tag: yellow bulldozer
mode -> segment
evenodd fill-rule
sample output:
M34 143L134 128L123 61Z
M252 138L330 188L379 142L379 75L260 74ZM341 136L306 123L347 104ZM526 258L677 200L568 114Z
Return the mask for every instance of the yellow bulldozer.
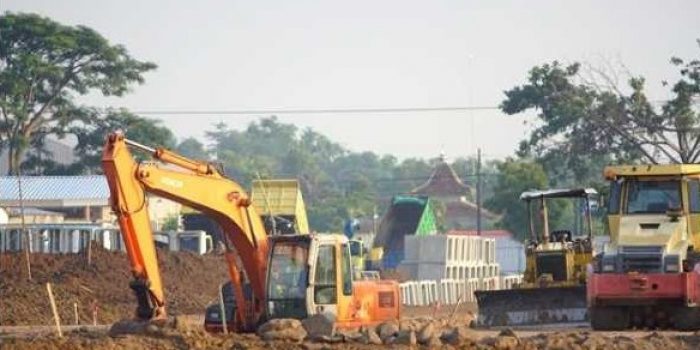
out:
M527 204L529 240L525 244L526 264L522 282L510 290L475 291L479 312L477 324L481 326L502 326L573 322L582 322L588 320L585 287L587 265L593 260L593 223L591 209L597 201L597 192L590 188L577 188L575 189L557 189L523 192L519 198ZM562 227L550 228L548 201L560 201L564 200L573 202L575 220L570 220L571 227ZM538 216L532 211L535 204L538 208Z

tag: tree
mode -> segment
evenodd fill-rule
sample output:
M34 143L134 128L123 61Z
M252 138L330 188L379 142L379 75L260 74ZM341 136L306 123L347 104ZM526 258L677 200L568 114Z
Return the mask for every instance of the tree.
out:
M87 123L77 122L67 131L78 139L75 151L79 163L73 165L74 173L102 173L101 162L102 151L106 135L115 131L121 131L131 140L147 145L172 149L176 143L174 135L168 128L161 125L161 121L138 116L124 109L110 110L103 114L93 115Z
M535 189L543 189L547 187L547 177L542 166L534 162L509 158L503 162L497 165L499 173L497 178L493 196L484 203L485 207L503 215L497 225L510 231L517 237L521 239L527 238L528 217L526 207L519 199L522 192Z
M537 110L539 122L527 141L521 143L521 155L547 159L571 170L571 174L581 179L594 167L599 173L599 165L614 162L642 161L656 163L668 161L676 163L694 163L700 161L700 115L693 100L700 96L700 60L686 62L678 58L672 58L671 63L679 68L680 77L671 90L673 98L662 103L661 108L656 108L645 92L645 78L628 76L627 87L620 86L616 75L599 69L591 68L585 73L579 63L563 66L557 62L536 67L530 70L527 83L505 91L506 97L500 108L507 114L515 114L531 109Z
M188 137L179 143L176 148L176 151L180 154L189 158L200 160L207 160L209 157L206 150L204 145L196 139L192 137Z
M504 161L497 164L498 173L493 195L483 204L493 211L501 214L501 218L496 225L508 230L521 240L528 239L529 225L527 205L519 199L523 192L533 190L544 190L549 187L547 176L541 164L530 160L508 158ZM580 219L573 210L575 201L570 199L547 199L549 230L567 229L572 230L576 227L575 221ZM536 233L540 234L542 229L542 221L537 212L536 205L533 209L533 222L535 226Z
M136 60L129 55L124 47L111 44L97 32L85 26L66 26L47 18L32 14L21 14L5 13L0 19L0 149L7 149L9 153L9 171L14 172L18 167L23 153L32 143L36 136L62 132L63 128L85 113L84 108L75 102L75 96L96 92L106 96L121 96L129 91L131 84L143 82L143 73L156 68L155 64Z

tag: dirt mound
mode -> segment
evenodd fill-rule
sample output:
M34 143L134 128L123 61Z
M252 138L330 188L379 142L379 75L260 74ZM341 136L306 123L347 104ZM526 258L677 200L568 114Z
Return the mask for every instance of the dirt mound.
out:
M214 335L203 332L200 326L170 330L155 330L145 334L116 337L110 337L104 334L85 331L78 331L70 333L64 338L47 337L30 339L22 339L0 338L0 346L4 349L120 349L143 348L166 349L300 349L309 350L320 349L369 349L388 348L409 349L417 346L409 344L375 345L360 341L318 342L265 341L253 334L244 334ZM622 334L600 333L584 331L554 332L520 338L517 332L503 332L493 337L474 338L467 336L456 344L440 343L421 346L421 348L516 350L514 349L644 349L697 349L700 342L700 336L692 334L664 334L644 332L627 332Z
M97 248L92 251L92 264L88 266L85 255L73 254L31 254L33 281L27 281L23 254L3 254L0 272L0 325L50 325L52 320L45 284L51 282L62 321L66 324L74 324L73 304L77 303L81 323L92 323L92 304L96 299L98 307L98 323L110 323L120 319L132 317L136 306L135 298L129 286L131 275L126 253L112 252ZM186 252L176 252L158 251L158 258L165 288L168 311L171 315L184 314L201 314L208 303L218 298L217 287L228 278L224 257L218 256L200 256Z

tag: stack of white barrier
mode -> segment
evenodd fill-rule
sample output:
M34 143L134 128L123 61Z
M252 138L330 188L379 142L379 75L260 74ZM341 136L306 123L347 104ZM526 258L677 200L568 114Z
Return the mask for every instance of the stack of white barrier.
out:
M522 280L522 275L500 276L500 267L496 260L496 239L477 236L453 235L433 235L431 236L406 236L404 261L399 265L399 269L411 280L401 284L402 301L404 305L415 306L425 306L437 303L448 305L457 303L460 298L462 302L475 302L474 292L478 290L497 290L503 288L510 288Z
M413 306L429 306L438 303L445 305L456 304L461 298L461 302L475 302L474 292L478 290L497 290L503 283L501 277L496 277L463 279L463 280L452 279L409 281L400 284L401 300L404 305ZM505 280L511 285L517 280L515 276L508 276Z
M419 306L425 306L434 305L440 298L440 289L437 281L432 281L426 280L424 281L412 281L401 283L400 285L401 298L404 305Z
M432 235L430 236L406 236L404 249L405 253L403 262L399 265L399 269L407 276L414 280L464 279L475 278L493 277L498 275L499 266L496 261L496 254L495 239L477 236L451 235Z

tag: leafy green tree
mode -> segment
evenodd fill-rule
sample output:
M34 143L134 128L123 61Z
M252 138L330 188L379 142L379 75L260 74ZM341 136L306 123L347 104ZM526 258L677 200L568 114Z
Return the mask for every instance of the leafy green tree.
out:
M146 118L138 116L123 109L110 110L106 113L95 116L87 123L79 123L70 129L70 134L75 135L78 140L74 150L79 161L74 167L80 173L102 173L101 163L102 151L106 135L112 132L119 131L123 132L127 138L137 142L155 147L163 147L171 149L175 146L175 138L171 130L162 125L160 120ZM139 159L146 158L138 152L133 155Z
M700 159L700 113L694 108L695 100L700 94L700 61L696 59L688 62L674 57L670 62L679 68L680 78L671 87L672 98L657 109L645 93L645 78L630 76L626 87L620 86L611 74L595 69L583 73L580 63L564 66L557 62L536 67L530 70L527 83L505 91L506 97L500 107L506 114L517 114L531 109L538 111L539 122L528 139L521 144L521 155L537 157L550 170L556 170L555 178L561 179L572 178L579 182L590 179L592 170L600 178L600 167L604 164L616 162L643 161L653 163L667 162L684 163L695 163Z
M179 143L176 148L176 152L182 155L192 159L203 160L208 160L209 156L205 148L204 144L192 137L188 137Z
M485 207L501 215L498 225L503 228L511 232L517 237L521 239L527 238L528 216L526 205L519 200L521 193L528 190L539 189L545 189L547 186L547 177L542 166L534 162L522 160L509 159L497 165L499 173L497 178L494 195L484 202Z
M131 84L144 82L142 74L157 67L153 63L139 61L131 57L123 46L111 44L97 32L85 26L66 26L47 18L32 14L5 13L0 18L0 113L0 148L6 148L9 153L9 172L17 170L23 153L32 143L36 136L62 132L65 127L85 113L84 108L75 103L75 96L96 92L106 96L121 96L129 91Z

